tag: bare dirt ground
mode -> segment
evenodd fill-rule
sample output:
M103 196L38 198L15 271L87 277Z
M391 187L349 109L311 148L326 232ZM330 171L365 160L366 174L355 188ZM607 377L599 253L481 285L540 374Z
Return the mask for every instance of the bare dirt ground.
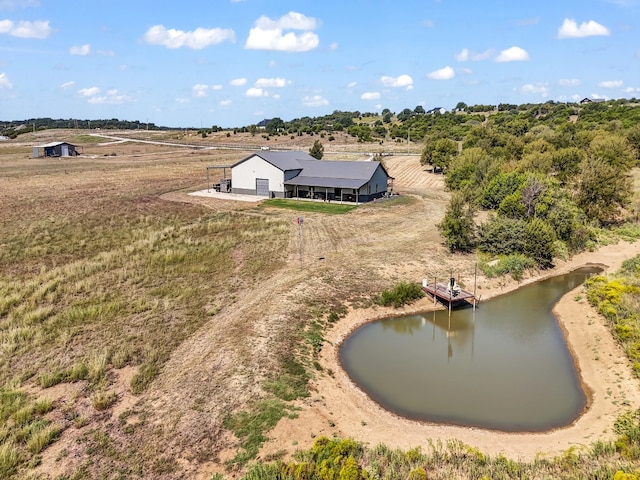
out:
M260 454L263 459L311 447L315 437L322 435L354 438L374 446L380 443L404 449L420 446L427 449L431 441L457 439L492 455L503 454L511 458L530 461L539 456L558 454L572 446L585 446L598 439L613 438L612 426L616 417L627 409L640 407L640 387L623 353L611 336L601 317L583 299L576 301L576 292L569 292L557 306L555 312L564 330L589 398L589 405L583 414L573 425L552 432L529 434L524 433L512 434L446 425L431 425L400 418L379 407L352 383L339 364L337 353L340 343L354 328L371 320L400 313L395 310L380 308L353 309L330 330L321 358L323 370L334 375L320 375L314 380L311 397L297 404L302 408L297 419L283 419L271 433ZM268 322L268 314L283 313L288 307L281 288L295 288L302 297L307 288L323 288L317 283L304 281L305 275L347 269L364 282L373 274L387 279L420 281L423 277L436 275L445 278L451 270L466 283L471 285L475 258L449 255L443 248L435 225L443 215L448 199L441 176L430 173L420 166L417 157L396 156L387 159L387 166L394 177L396 190L412 196L414 203L388 210L363 208L357 215L305 218L303 263L297 273L292 273L300 264L297 240L293 231L290 252L291 269L276 274L273 282L249 302L241 302L255 309L235 313L253 315ZM479 278L478 289L484 299L510 291L526 283L568 271L589 263L603 264L608 272L618 269L622 261L640 253L640 244L622 243L579 255L520 283L507 279ZM409 313L433 308L430 300L426 299L402 311ZM201 469L199 478L206 479L216 468L209 465ZM176 356L175 360L179 365L193 361ZM221 458L232 456L230 452L221 454Z
M452 271L462 284L472 285L476 257L448 254L435 225L441 220L449 199L441 176L426 171L418 157L399 154L384 159L389 172L394 178L394 190L408 201L390 206L382 202L365 205L346 215L306 214L300 248L297 212L273 209L257 212L253 203L193 196L188 193L207 187L203 179L160 196L163 200L193 204L216 211L232 211L240 214L267 215L289 221L290 233L287 264L268 279L240 294L229 308L222 309L176 349L158 377L144 394L135 397L127 387L131 371L115 372L118 401L103 421L108 425L117 425L123 413L129 412L125 424L132 427L142 423L161 439L151 444L159 456L170 455L179 458L180 471L165 478L210 478L213 472L228 475L223 462L236 454L239 441L221 427L221 419L233 408L239 408L259 395L261 372L269 362L273 339L279 334L291 311L314 298L340 297L343 291L371 296L399 281L421 281L425 276L447 278ZM296 403L301 408L296 419L282 419L259 454L262 459L288 455L309 447L318 435L349 437L374 445L382 442L393 448L428 447L430 441L457 439L490 454L501 453L515 459L531 460L539 454L556 454L571 446L586 445L600 438L611 438L614 417L627 408L640 408L640 387L617 344L612 339L603 321L584 300L575 301L576 292L567 294L555 308L590 398L589 406L575 424L553 432L533 434L509 434L470 428L426 424L399 418L379 407L351 382L336 360L339 343L357 326L380 317L433 308L428 299L401 311L382 308L361 308L353 301L347 314L328 331L320 359L322 370L312 381L311 397ZM183 161L202 169L210 163L227 164L243 157L239 153L223 154L212 151L182 151L151 145L136 146L121 144L86 146L85 153L94 155L106 176L126 175L128 161L145 162L156 171L166 168L168 174L175 174ZM614 245L560 262L555 269L527 278L526 282L567 271L587 263L604 264L610 272L618 268L623 260L640 253L640 243ZM39 472L45 479L49 473L65 470L56 460L63 451L73 451L76 433L66 434L43 454ZM483 299L513 290L525 282L478 277L478 289ZM47 189L46 176L35 176L27 183L34 188ZM98 182L99 174L87 173L88 179L78 181ZM243 338L244 349L238 349L238 337ZM202 453L210 447L215 455ZM66 457L69 463L82 460ZM137 412L147 412L143 420Z

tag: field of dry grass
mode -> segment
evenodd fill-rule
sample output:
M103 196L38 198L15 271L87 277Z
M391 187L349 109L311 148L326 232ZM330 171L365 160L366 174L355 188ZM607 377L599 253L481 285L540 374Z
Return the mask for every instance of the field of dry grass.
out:
M308 370L305 331L332 312L343 312L351 302L370 303L371 295L401 279L419 280L426 269L450 270L453 260L442 248L434 225L447 206L441 178L423 171L416 156L388 156L385 163L395 178L396 191L414 194L394 202L365 205L346 215L306 214L301 255L294 211L264 208L257 204L192 197L186 193L206 188L205 166L230 164L244 157L256 139L248 135L203 138L181 132L117 132L121 135L163 142L213 145L234 142L234 150L117 141L68 131L28 134L0 145L0 379L3 389L0 471L44 478L90 478L140 474L160 479L220 471L225 461L244 451L239 439L222 426L226 417L274 399L273 388L292 388L293 372ZM58 139L80 145L80 158L31 159L31 146ZM278 139L278 145L308 150L315 138ZM333 158L362 157L368 152L357 153L355 141L345 138L338 150L353 150Z
M402 281L419 282L424 276L448 277L453 271L463 285L473 282L475 257L449 255L435 226L441 220L449 199L442 177L421 167L418 155L406 155L406 144L363 145L343 134L324 146L327 159L363 159L381 150L396 152L384 159L400 198L368 204L341 215L307 212L302 232L296 222L299 212L259 204L193 196L188 193L207 188L206 165L231 165L265 142L272 148L296 148L307 152L318 136L265 138L221 133L204 138L192 132L94 132L138 141L91 136L71 130L38 132L0 143L0 478L67 479L100 478L209 479L217 473L233 479L243 474L247 460L258 454L264 459L284 457L297 449L291 439L331 433L327 418L365 430L360 412L349 418L351 405L324 396L340 391L340 373L331 370L324 335L339 317L376 314L372 297ZM80 158L31 159L31 146L61 139L81 146ZM483 292L501 290L503 280L478 279Z

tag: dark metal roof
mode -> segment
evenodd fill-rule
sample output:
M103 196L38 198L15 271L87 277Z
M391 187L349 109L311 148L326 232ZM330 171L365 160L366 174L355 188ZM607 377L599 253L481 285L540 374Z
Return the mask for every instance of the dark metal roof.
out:
M288 181L283 184L290 185L322 187L343 188L349 188L358 189L368 182L367 180L355 179L334 178L320 177L312 177L300 175Z
M368 182L380 165L380 162L372 161L324 161L315 159L308 161L299 161L303 171L297 176L285 182L288 185L297 185L318 186L342 188L359 188Z
M234 167L246 161L255 156L259 157L283 171L292 170L298 170L302 168L299 162L302 160L311 160L316 161L315 159L306 153L298 151L262 151L251 154L236 163L231 167Z

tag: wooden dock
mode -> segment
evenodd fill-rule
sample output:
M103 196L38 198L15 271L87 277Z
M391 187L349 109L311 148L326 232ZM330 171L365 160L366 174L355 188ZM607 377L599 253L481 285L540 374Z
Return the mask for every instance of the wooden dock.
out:
M454 288L450 288L450 284L446 283L441 283L425 284L423 281L422 290L429 294L434 298L434 302L439 301L447 307L472 306L475 308L477 300L473 293L466 291L455 285Z

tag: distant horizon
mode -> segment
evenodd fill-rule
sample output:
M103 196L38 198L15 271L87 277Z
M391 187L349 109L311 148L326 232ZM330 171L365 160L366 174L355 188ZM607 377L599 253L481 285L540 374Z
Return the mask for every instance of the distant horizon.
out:
M569 102L587 98L609 100L640 95L640 0L566 0L562 2L466 2L463 6L450 0L409 0L401 4L376 0L369 2L343 2L337 7L329 2L246 0L190 0L177 7L171 3L115 0L90 14L84 2L43 0L0 0L0 118L136 118L142 123L191 127L252 125L264 118L296 118L321 116L325 110L379 112L386 107L393 111L421 106L426 110L441 106L450 109L459 102L479 104Z
M131 120L120 118L94 118L90 119L86 118L68 118L36 117L25 119L15 120L4 120L0 119L0 124L8 124L21 123L28 124L30 122L47 119L54 121L71 121L78 122L79 127L65 127L68 128L76 128L86 130L103 127L84 127L84 122L107 122L115 120L121 122L136 123L143 127L148 124L160 129L178 130L185 129L195 130L210 129L215 126L227 130L231 130L250 127L264 121L270 121L279 117L274 116L263 118L252 124L225 127L218 125L188 126L178 126L158 125L152 122L145 122L137 119ZM620 101L629 102L639 101L638 98L633 97L629 98L624 98L601 100L608 102ZM511 104L519 107L526 105L540 105L548 102L527 102L520 104ZM562 102L552 102L556 104L563 103L569 105L578 104L587 97L582 97L582 100ZM384 108L379 112L372 111L360 112L362 114L373 114L381 117ZM331 112L317 115L309 118L320 118L331 115L336 109ZM436 108L445 108L448 113L453 113L457 104L450 108L444 107L433 107ZM398 111L391 111L395 116L406 109L413 110L417 107L412 108L406 107ZM476 103L478 104L465 104L469 107L488 106L489 104ZM285 123L295 121L301 117L296 117L289 119L281 118ZM489 106L496 108L502 104L507 104L507 102L500 102ZM355 113L358 110L341 110L341 112Z

